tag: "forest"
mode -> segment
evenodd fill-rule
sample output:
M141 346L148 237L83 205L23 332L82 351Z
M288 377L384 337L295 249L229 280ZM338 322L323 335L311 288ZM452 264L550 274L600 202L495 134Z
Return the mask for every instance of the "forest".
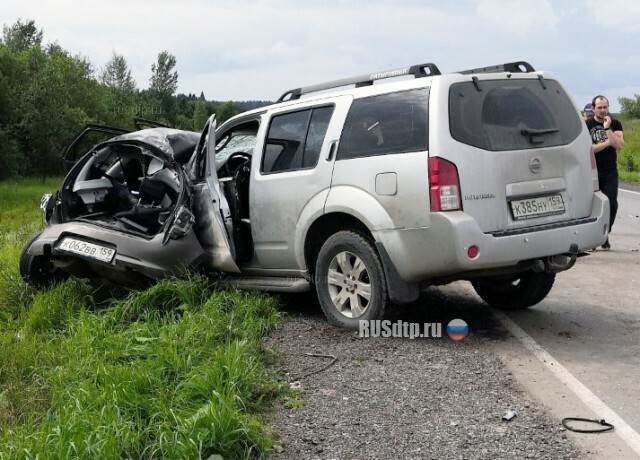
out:
M38 177L42 179L63 174L62 153L73 137L86 123L103 124L134 130L134 118L141 118L156 121L175 128L200 131L209 116L215 112L219 123L243 111L270 104L270 101L208 101L203 94L176 94L179 82L175 56L166 50L161 50L151 68L152 73L147 89L139 89L133 79L125 57L114 52L103 68L96 69L87 57L73 55L55 42L44 45L43 39L44 33L33 20L19 20L12 25L4 25L0 42L0 143L2 150L0 157L0 180L27 177Z

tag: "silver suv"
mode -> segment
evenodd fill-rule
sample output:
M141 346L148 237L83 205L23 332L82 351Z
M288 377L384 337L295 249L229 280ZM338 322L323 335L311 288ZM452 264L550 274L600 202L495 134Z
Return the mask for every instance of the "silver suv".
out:
M359 319L380 319L390 304L415 302L422 287L469 279L482 300L501 308L525 308L540 302L550 292L556 273L571 267L581 251L601 245L608 235L608 200L598 189L596 168L588 133L574 102L551 73L537 72L525 61L445 74L431 63L289 90L275 104L238 115L218 127L212 116L201 135L159 127L121 134L92 148L70 171L58 193L42 202L49 226L26 245L21 260L21 273L27 282L40 287L69 276L98 277L129 284L197 269L224 274L234 286L271 291L302 292L313 288L328 319L341 327L356 328Z

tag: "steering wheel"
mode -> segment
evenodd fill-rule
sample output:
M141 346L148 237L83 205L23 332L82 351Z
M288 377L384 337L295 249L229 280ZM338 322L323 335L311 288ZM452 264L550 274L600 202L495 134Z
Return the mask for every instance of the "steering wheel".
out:
M221 172L225 172L225 176L233 177L236 171L245 164L250 163L251 159L251 155L245 152L239 151L233 153L229 156L224 164L220 169ZM217 175L220 176L220 174Z

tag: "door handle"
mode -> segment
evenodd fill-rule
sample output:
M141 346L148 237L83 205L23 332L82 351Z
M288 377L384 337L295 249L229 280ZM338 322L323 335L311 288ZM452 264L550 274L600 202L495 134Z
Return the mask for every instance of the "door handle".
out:
M332 161L334 157L335 152L337 148L338 142L339 141L335 140L331 142L331 143L328 154L327 153L326 161Z

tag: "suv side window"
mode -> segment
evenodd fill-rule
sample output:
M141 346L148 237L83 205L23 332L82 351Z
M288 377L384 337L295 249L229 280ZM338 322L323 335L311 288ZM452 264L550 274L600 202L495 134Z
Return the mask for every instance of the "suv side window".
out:
M405 91L369 97L356 100L352 105L347 116L336 159L340 160L379 155L428 150L428 106L429 90L423 89Z
M315 167L317 163L334 107L330 106L326 106L274 116L270 124L265 145L261 168L261 173L274 173Z
M576 110L569 98L555 80L526 80L487 80L478 82L482 92L471 82L458 83L451 86L449 94L449 106L450 130L452 137L460 142L490 151L516 150L565 145L575 140L581 131L583 123L577 115Z

